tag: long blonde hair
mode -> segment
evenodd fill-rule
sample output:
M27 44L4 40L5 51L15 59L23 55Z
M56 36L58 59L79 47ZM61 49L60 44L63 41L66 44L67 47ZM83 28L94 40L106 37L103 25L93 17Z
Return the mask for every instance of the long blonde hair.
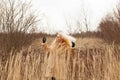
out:
M77 40L75 38L69 35L62 33L58 33L56 38L55 39L52 43L50 47L53 48L57 48L61 46L67 46L71 47L72 46L72 42L75 42Z

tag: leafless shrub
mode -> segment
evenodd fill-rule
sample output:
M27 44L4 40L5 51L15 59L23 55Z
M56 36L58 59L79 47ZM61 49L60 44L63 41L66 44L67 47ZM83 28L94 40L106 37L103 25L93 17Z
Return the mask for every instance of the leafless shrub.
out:
M6 33L12 32L10 33L15 32L19 32L17 31L21 32L19 31L24 32L26 32L35 25L35 23L39 20L36 20L36 17L33 12L30 12L30 8L31 6L29 2L27 5L27 3L20 1L7 0L6 2L6 0L2 0L0 4L1 4L0 13L0 28L1 32L8 32Z
M0 31L1 35L2 33L6 34L2 37L3 42L2 44L2 48L3 46L5 50L3 51L9 51L14 48L15 49L17 49L24 45L31 40L31 39L26 36L26 33L30 31L31 31L31 29L35 28L36 24L39 20L37 20L37 19L33 12L31 8L31 4L29 3L24 2L20 0L21 1L17 0L16 1L14 0L1 0L0 3L0 8L1 6L0 11Z
M98 28L102 35L104 39L110 42L114 42L113 41L116 43L120 43L120 36L119 38L120 34L120 7L118 4L117 9L118 10L114 11L114 14L112 15L108 14L110 15L107 15L105 19L104 18L100 24L99 28Z

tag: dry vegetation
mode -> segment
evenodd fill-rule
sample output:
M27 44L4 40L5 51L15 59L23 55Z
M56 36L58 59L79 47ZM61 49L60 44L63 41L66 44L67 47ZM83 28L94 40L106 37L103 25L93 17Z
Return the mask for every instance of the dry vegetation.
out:
M43 34L31 33L25 33L27 32L35 26L36 22L36 17L32 14L30 14L26 16L26 10L30 8L26 4L22 3L24 4L19 3L17 6L15 2L10 2L13 0L8 0L10 4L9 5L8 3L6 7L5 1L7 0L0 0L2 6L0 9L0 62L0 80L120 80L120 36L120 9L118 6L117 10L118 11L114 13L114 17L106 18L102 21L99 27L99 31L97 32L92 32L88 31L84 33L75 35L73 35L77 38L76 47L74 48L67 47L65 48L61 46L60 48L56 48L54 51L50 50L45 50L46 46L50 45L54 38L54 36L47 35ZM41 37L44 37L42 36L47 36L47 43L42 45L41 41ZM17 9L14 7L18 6L19 5Z
M38 44L37 48L36 49L34 44L34 46L32 45L27 48L23 48L20 52L15 52L11 51L10 55L5 62L3 58L0 58L0 79L3 80L51 80L52 75L54 78L55 76L56 80L119 80L120 78L120 53L119 55L120 50L120 46L112 44L113 45L105 44L102 45L103 41L102 43L94 44L96 43L93 41L102 41L97 39L93 39L92 38L93 42L91 42L91 39L84 39L83 43L84 42L82 47L70 48L63 49L62 47L58 49L55 51L45 52L43 48L41 48L45 45ZM52 73L50 74L49 71L52 70ZM88 47L89 44L93 44L95 45L91 45ZM47 76L48 74L51 75L51 76ZM51 55L56 54L53 56ZM15 53L17 54L12 54ZM51 58L49 57L52 56ZM49 67L52 66L54 67ZM62 52L61 50L62 48Z
M103 38L107 41L109 42L113 42L113 41L118 44L119 42L120 44L120 36L119 38L120 34L120 3L119 1L117 8L116 6L116 10L114 10L113 14L109 14L104 18L100 24L99 29L101 33Z

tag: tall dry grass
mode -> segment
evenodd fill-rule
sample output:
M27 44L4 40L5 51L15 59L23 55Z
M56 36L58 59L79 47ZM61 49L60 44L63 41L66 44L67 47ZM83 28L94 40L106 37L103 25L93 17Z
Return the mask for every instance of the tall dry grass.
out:
M89 38L83 38L78 39L77 43L76 48L68 48L62 47L52 51L50 50L44 50L44 47L46 47L46 43L45 45L41 45L40 40L36 38L43 36L44 36L44 34L40 35L41 34L27 34L26 32L35 25L36 21L36 17L32 14L28 15L26 15L26 10L30 7L25 4L26 3L22 4L21 3L17 4L13 1L12 0L8 0L9 4L5 4L6 0L2 0L0 4L1 5L2 5L0 9L0 33L0 45L0 80L51 80L53 76L56 80L119 80L120 78L120 53L119 55L120 49L120 45L114 44L113 40L115 40L115 42L119 42L119 22L115 22L108 19L100 23L101 32L97 33L98 32L90 32L88 31L85 33L82 32L82 37L89 37ZM102 36L101 38L105 39L106 38L111 41L112 39L113 44L107 44L102 40L95 37L99 34L101 35L102 32ZM52 38L47 38L48 42L52 41L54 39ZM37 42L33 43L35 38ZM97 34L94 36L92 35ZM104 35L105 38L103 38ZM120 19L119 17L118 20ZM91 39L90 36L92 37Z
M16 54L13 54L13 52L9 53L11 54L9 58L6 60L5 61L0 58L0 80L52 80L51 77L57 78L55 79L58 80L119 80L120 78L120 53L119 55L120 50L120 46L118 45L113 44L111 45L107 44L103 44L103 46L101 47L87 47L87 46L72 48L67 48L63 49L62 47L59 49L53 51L49 51L45 52L41 45L39 48L35 48L32 46L31 46L28 48L23 48L20 52L16 52ZM97 45L99 44L95 44L93 45Z

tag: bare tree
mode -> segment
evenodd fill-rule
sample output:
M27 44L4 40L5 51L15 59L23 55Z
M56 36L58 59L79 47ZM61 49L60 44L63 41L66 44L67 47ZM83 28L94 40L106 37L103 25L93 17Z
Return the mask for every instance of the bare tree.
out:
M18 0L0 0L0 33L6 34L7 32L7 35L5 35L2 44L1 42L1 46L6 50L3 50L8 52L12 50L10 49L19 49L23 46L29 45L27 44L33 40L26 34L31 31L32 32L36 31L35 30L36 24L39 20L37 20L37 16L35 16L34 12L31 8L31 6L30 2L28 3Z
M89 21L87 17L87 13L86 15L85 11L83 7L83 14L84 20L83 18L84 22L83 24L85 25L86 29L86 31L89 31Z
M90 22L87 12L88 14L87 6L85 4L84 0L83 0L81 5L81 9L83 18L83 24L85 27L87 32L88 30L89 32L89 26L90 28L89 24L90 26Z
M78 21L80 20L77 20L71 19L65 16L65 19L66 25L68 28L68 33L72 34L75 33L76 34L77 33L81 33L82 31L82 27L80 22Z
M20 1L16 0L18 1L12 0L1 0L0 3L1 7L0 5L1 9L0 7L0 31L3 32L19 32L17 31L24 32L28 32L29 29L30 31L30 27L32 29L33 25L34 27L37 21L38 23L38 20L36 20L36 17L33 12L30 12L30 7L31 7L30 3L26 4L28 3Z
M72 33L72 27L73 27L71 22L70 21L67 17L65 17L65 21L68 28L68 33Z
M117 43L120 43L120 36L119 38L120 34L120 6L119 5L120 3L119 3L113 13L114 14L109 14L104 18L100 24L100 27L99 25L98 29L101 33L103 38L106 40L112 42L110 41L114 42L113 41Z

